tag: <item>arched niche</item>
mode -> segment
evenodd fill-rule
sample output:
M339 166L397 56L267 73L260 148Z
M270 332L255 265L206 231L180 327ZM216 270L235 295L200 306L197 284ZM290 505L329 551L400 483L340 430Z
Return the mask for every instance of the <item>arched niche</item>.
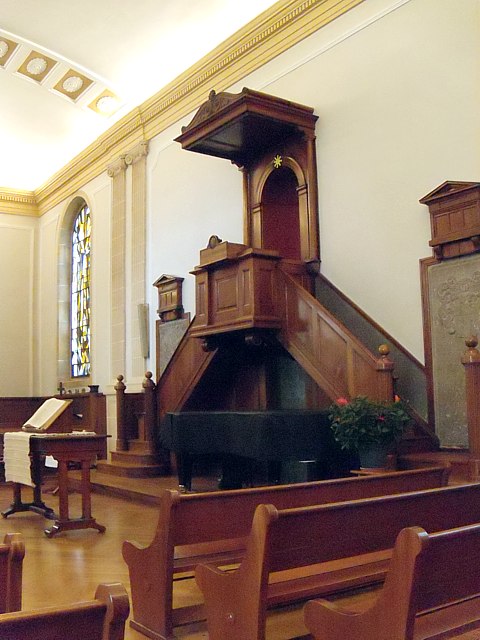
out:
M249 234L246 242L253 247L278 250L282 258L292 261L307 263L319 260L317 221L316 213L312 214L306 175L299 163L292 157L276 155L274 159L266 158L250 176L250 205L247 210ZM312 199L316 202L316 191L314 188L315 195Z

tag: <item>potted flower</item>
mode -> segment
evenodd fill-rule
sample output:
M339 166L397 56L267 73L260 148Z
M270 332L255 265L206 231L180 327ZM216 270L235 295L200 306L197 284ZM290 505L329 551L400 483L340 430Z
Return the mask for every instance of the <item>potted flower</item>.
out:
M357 451L359 455L361 467L366 468L379 468L385 466L386 458L392 447L401 437L411 418L404 404L397 396L394 402L379 402L371 400L364 396L357 396L350 400L341 397L331 406L329 415L334 436L342 449Z

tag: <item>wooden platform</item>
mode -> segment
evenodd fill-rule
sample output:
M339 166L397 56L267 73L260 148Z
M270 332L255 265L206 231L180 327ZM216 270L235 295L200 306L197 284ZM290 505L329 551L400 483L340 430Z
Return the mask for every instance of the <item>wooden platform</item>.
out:
M130 478L101 473L95 469L91 469L92 492L122 498L143 504L158 504L158 497L162 489L168 488L179 489L176 475L151 478ZM440 464L448 462L453 466L449 484L459 484L472 481L468 476L468 456L460 452L447 452L428 453L412 454L404 457L400 462L403 468L409 468L418 467L430 464ZM218 474L215 469L209 474L195 476L192 485L192 491L197 492L218 490ZM70 485L73 489L79 490L81 473L73 470L70 474Z
M161 490L166 488L179 489L176 475L151 478L132 478L117 476L92 469L90 476L92 492L114 496L139 502L141 504L158 504L158 497ZM192 491L213 491L217 489L218 480L215 474L210 475L196 476L193 482ZM76 491L80 485L81 476L79 471L70 471L70 486Z

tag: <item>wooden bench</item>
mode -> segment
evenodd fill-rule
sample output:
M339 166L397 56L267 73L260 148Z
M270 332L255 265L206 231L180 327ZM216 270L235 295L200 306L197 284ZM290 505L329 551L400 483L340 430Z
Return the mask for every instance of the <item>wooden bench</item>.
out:
M356 585L363 579L365 585L383 582L397 534L405 527L420 526L432 532L480 522L480 483L352 501L293 509L279 510L272 505L260 505L256 510L244 558L238 569L228 572L211 565L198 565L195 573L197 582L203 594L210 640L223 640L228 637L237 640L264 640L267 607L310 599L329 592L331 588L329 572L333 570L340 574L345 571L343 587L347 590L352 584L352 576L357 570Z
M3 543L0 544L0 613L18 611L21 609L22 597L22 581L23 561L25 553L25 547L22 534L18 533L11 533L5 535Z
M22 612L0 614L0 639L5 640L57 640L61 639L76 640L124 640L125 622L129 614L129 603L127 593L123 585L116 583L99 585L95 594L95 599L64 606L54 606Z
M480 616L480 524L430 534L418 527L405 529L400 532L393 551L390 567L383 587L362 612L348 611L334 603L323 601L311 601L306 604L304 611L306 627L316 640L344 640L351 637L357 640L419 640L464 627L478 627Z
M289 508L422 489L447 485L449 468L444 466L395 472L372 476L346 478L306 483L194 494L181 494L176 491L164 491L160 497L160 511L156 533L150 545L142 547L134 542L124 541L123 556L129 568L133 615L130 623L132 627L155 639L169 638L173 636L173 628L177 625L206 618L202 606L173 608L173 582L176 574L192 571L200 562L211 562L218 566L238 562L243 556L255 509L261 503L273 503L280 508Z

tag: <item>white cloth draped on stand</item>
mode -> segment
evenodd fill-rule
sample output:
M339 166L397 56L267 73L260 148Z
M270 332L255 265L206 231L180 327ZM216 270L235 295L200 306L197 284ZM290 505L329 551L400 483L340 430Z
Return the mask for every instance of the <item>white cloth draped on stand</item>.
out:
M30 449L30 434L23 432L8 432L4 434L4 454L5 476L6 481L17 482L29 486L34 486L31 476L31 460L29 455Z

